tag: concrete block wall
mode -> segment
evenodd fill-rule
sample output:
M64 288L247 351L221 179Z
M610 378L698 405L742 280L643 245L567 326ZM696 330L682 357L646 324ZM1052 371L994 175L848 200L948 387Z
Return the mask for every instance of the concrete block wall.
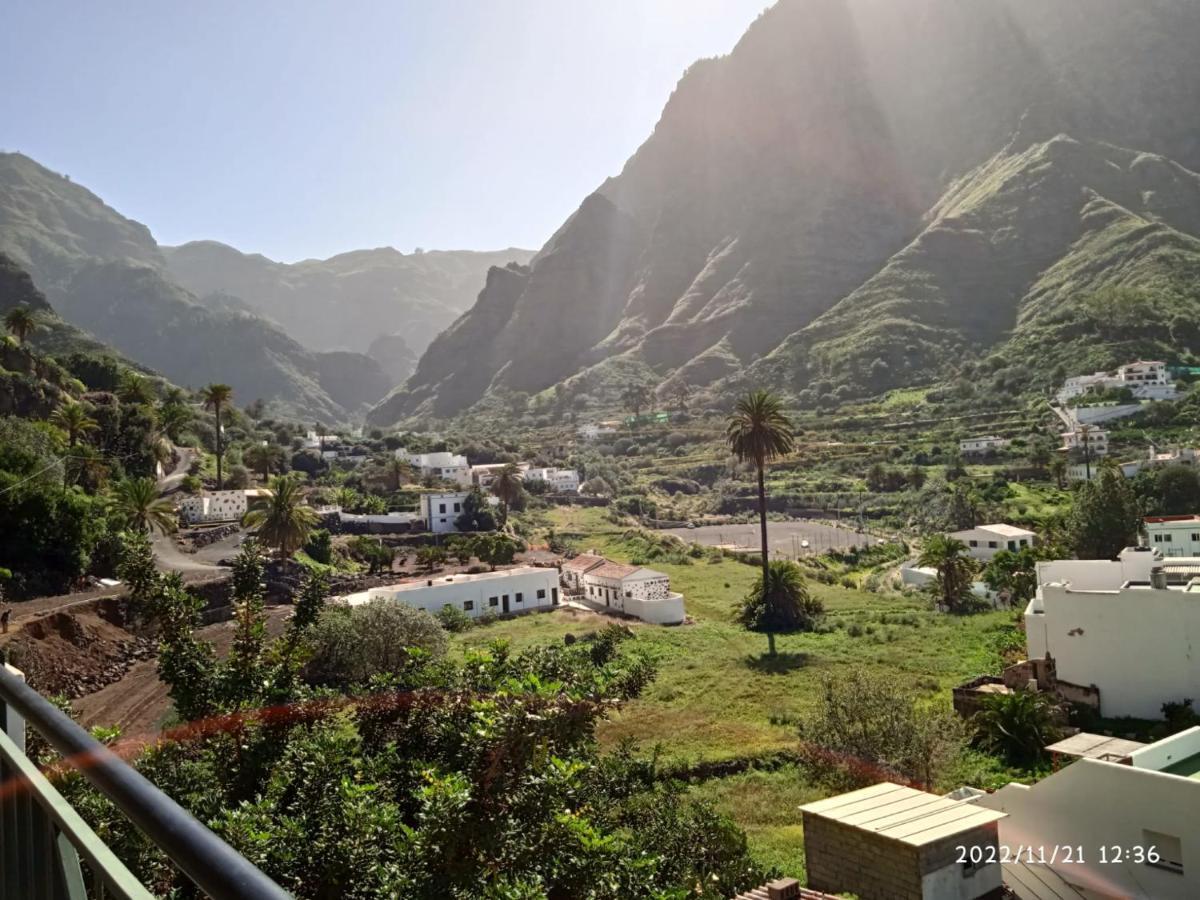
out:
M922 875L919 848L875 836L863 831L804 812L803 820L808 886L813 889L830 893L853 893L863 900L922 900Z

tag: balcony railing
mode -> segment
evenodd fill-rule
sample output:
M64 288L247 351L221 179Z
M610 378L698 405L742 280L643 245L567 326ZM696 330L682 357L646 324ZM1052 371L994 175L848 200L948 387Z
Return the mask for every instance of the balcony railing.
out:
M30 687L17 670L5 664L0 667L0 900L85 900L103 898L122 900L150 900L153 896L99 838L25 754L25 727L31 726L162 851L205 894L214 900L284 900L291 896L217 836Z

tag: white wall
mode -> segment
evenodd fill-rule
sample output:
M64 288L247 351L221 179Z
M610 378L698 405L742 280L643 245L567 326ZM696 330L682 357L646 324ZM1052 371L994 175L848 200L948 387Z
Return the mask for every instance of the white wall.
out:
M556 569L526 567L483 576L450 576L431 579L433 585L397 590L395 586L375 588L351 598L350 603L359 603L378 598L390 599L436 614L446 605L453 605L475 619L490 611L496 614L503 614L503 595L509 595L509 613L523 612L552 607L558 588L558 574ZM464 609L468 601L473 608ZM521 594L522 599L518 602L516 594ZM543 591L543 597L538 597L538 591Z
M434 533L454 533L459 531L456 521L463 508L462 504L467 496L467 492L451 492L447 493L438 493L422 494L419 501L420 516L425 520L427 529Z
M1042 614L1034 611L1039 600L1032 601L1026 619L1028 658L1044 658L1047 652L1055 659L1059 679L1084 686L1095 684L1100 690L1101 714L1108 717L1129 716L1159 720L1163 702L1200 697L1200 658L1194 649L1200 646L1200 595L1181 591L1137 588L1114 591L1074 591L1059 585L1043 584L1039 589Z
M1084 865L1055 865L1055 872L1070 883L1103 895L1178 900L1200 896L1200 781L1118 764L1082 759L1031 786L1011 784L971 801L988 808L1007 812L1009 817L998 822L1001 846L1044 846L1048 855L1054 847L1083 845ZM1179 837L1183 845L1183 875L1132 862L1099 864L1100 846L1130 847L1145 844L1144 829Z
M1002 550L1018 550L1025 546L1031 546L1036 538L1032 533L1013 536L1007 536L987 531L981 528L976 528L950 533L949 536L967 544L967 554L971 557L985 562L989 561ZM1026 542L1023 546L1020 541ZM988 545L995 543L994 547Z

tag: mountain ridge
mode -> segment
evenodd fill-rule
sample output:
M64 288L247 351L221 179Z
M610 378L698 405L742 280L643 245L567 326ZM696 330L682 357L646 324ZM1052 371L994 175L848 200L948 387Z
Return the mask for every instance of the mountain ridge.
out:
M379 425L415 417L456 415L496 394L542 392L610 359L641 363L659 382L684 373L721 394L745 383L745 370L786 376L788 386L810 376L808 365L784 364L780 350L873 280L923 233L928 244L955 236L929 227L965 177L1001 154L1017 155L1067 132L1077 141L1110 143L1161 157L1184 170L1200 169L1200 133L1187 110L1192 90L1200 90L1200 66L1187 49L1189 36L1200 36L1200 4L1153 0L1133 10L1115 1L982 0L969 4L938 0L783 0L754 22L729 55L696 63L681 78L651 136L596 193L611 203L625 243L617 254L615 235L597 235L583 204L533 259L521 295L493 305L484 291L475 307L427 351L410 380L373 409L369 420ZM890 366L873 378L834 372L852 394L897 386L914 377L913 367ZM962 344L937 338L934 371L946 373ZM538 378L521 350L529 345L550 358ZM570 258L562 250L590 228L592 247ZM969 309L976 300L961 286L940 301ZM992 343L1012 329L981 309ZM495 334L493 347L459 340L472 332ZM1015 274L996 290L1015 301ZM489 320L490 328L471 328L472 315ZM507 320L494 321L497 307L513 308ZM1041 225L1025 221L1032 239Z

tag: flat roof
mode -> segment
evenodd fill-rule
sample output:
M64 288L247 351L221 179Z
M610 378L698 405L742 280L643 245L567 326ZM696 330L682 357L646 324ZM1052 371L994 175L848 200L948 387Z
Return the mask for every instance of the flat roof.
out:
M557 578L557 571L552 568L529 566L519 566L490 572L469 574L463 573L385 585L369 589L373 591L399 592L431 587L474 583L536 573L545 573Z
M958 801L889 782L883 783L802 806L801 811L913 846L920 847L1005 818L1007 814L982 807L966 801Z
M1141 742L1085 732L1081 732L1044 748L1049 752L1079 758L1110 760L1116 761L1124 758L1147 745Z
M950 534L963 534L974 531L984 531L1008 537L1029 536L1036 536L1036 532L1002 523L980 525L967 529L961 529Z

